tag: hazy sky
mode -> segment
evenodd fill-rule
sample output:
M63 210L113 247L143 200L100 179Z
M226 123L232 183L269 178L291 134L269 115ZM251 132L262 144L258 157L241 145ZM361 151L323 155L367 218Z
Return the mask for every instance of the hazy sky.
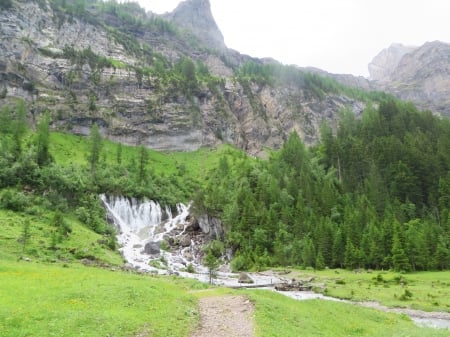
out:
M210 0L213 15L224 37L227 46L240 52L256 57L271 57L283 63L317 67L333 73L348 73L368 77L367 66L374 56L394 42L409 45L421 45L427 41L439 40L450 43L450 1L445 0L299 0ZM139 0L140 5L156 13L163 13L174 9L181 0Z

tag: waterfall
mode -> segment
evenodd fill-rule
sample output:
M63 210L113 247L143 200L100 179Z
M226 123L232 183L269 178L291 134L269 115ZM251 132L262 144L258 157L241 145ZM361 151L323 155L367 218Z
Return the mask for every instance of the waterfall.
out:
M190 245L167 252L161 249L161 241L179 242L183 237L186 241L186 227L189 225L187 221L190 205L177 204L175 216L169 206L162 207L159 203L149 200L141 200L119 196L107 196L102 194L100 197L104 204L109 216L118 230L117 238L121 247L120 251L127 262L135 268L147 271L159 269L149 264L153 260L164 260L167 264L166 271L176 271L183 270L188 263L195 262L194 256L200 250L190 238Z

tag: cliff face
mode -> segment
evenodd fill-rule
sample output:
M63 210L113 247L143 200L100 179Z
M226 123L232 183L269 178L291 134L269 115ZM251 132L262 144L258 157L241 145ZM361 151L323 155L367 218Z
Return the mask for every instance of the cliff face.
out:
M414 50L417 47L405 46L401 44L395 43L389 47L383 50L376 56L374 58L368 67L371 80L385 82L391 80L391 76L397 67L404 55Z
M435 41L433 42L428 42L419 47L407 49L401 48L401 52L395 53L395 61L386 59L381 61L380 55L384 55L389 52L384 51L377 56L371 64L377 63L381 68L388 69L384 77L378 77L377 73L371 73L371 77L381 80L373 84L380 89L390 92L401 99L414 102L420 109L427 109L439 114L450 116L450 44Z
M118 4L91 1L86 8L77 7L77 2L69 0L63 2L54 0L24 1L15 0L11 9L0 11L0 90L2 94L0 105L7 104L18 97L28 101L30 109L30 121L35 122L44 111L50 110L55 128L86 135L94 122L99 125L104 136L128 144L142 144L158 150L192 150L225 142L231 143L255 155L265 147L278 148L292 131L296 130L308 144L317 141L320 124L324 121L336 123L338 110L347 106L359 114L365 105L342 94L319 92L304 81L258 81L254 77L243 75L242 66L249 62L261 69L268 64L281 67L277 62L253 59L226 48L223 37L213 20L208 0L185 0L174 12L162 17L148 13L132 3Z

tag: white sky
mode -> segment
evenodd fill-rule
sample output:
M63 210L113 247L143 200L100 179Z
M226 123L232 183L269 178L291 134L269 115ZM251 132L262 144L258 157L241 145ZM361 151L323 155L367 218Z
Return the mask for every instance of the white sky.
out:
M224 37L227 46L242 53L257 57L271 57L285 64L295 64L303 67L312 66L334 73L348 73L368 77L367 67L374 56L394 42L409 45L419 46L428 41L438 40L450 43L450 0L444 0L275 0L210 0L213 15ZM163 13L174 9L181 0L137 0L142 6L155 13Z

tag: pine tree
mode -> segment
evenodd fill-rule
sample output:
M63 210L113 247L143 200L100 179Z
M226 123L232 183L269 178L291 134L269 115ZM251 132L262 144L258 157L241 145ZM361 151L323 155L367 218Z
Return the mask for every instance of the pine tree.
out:
M42 118L37 127L37 135L36 146L37 150L36 159L37 164L41 167L46 165L50 163L52 159L49 151L50 135L49 131L50 117L48 111Z
M400 239L398 233L394 233L393 243L392 250L392 262L394 270L399 271L409 271L411 268L408 258L404 250Z
M100 159L102 146L102 137L99 129L97 125L97 124L94 123L91 128L90 130L89 147L90 145L89 151L88 158L92 175L95 175L97 167L98 164Z
M220 260L215 256L211 250L209 250L204 260L204 264L208 269L209 283L212 284L214 279L217 277L217 272L218 268L220 265Z
M120 143L118 143L116 153L116 161L117 165L121 165L122 161L122 144Z
M139 148L138 168L138 179L140 183L142 183L146 180L147 176L147 171L146 166L148 165L149 157L148 153L145 147L141 145Z

